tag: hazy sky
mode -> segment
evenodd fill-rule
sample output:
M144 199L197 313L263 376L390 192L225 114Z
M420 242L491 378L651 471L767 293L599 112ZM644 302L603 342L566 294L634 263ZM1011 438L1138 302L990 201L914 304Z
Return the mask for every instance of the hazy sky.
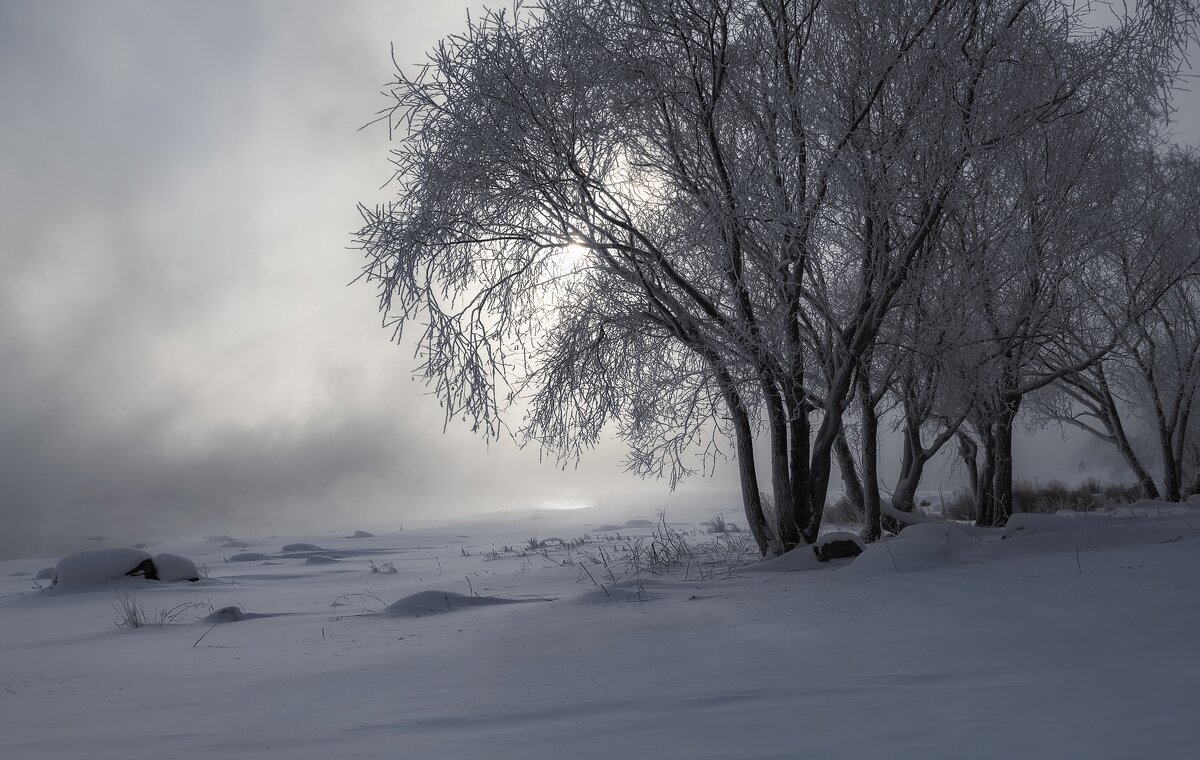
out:
M463 2L410 1L368 2L62 2L58 0L0 0L0 157L0 557L60 536L160 534L176 530L247 530L402 519L521 506L621 500L634 494L650 503L672 499L663 483L645 483L621 473L619 446L598 451L577 470L561 471L505 440L490 446L458 426L443 435L440 409L411 378L412 352L388 342L368 286L347 287L360 262L346 247L358 219L354 204L386 197L388 135L380 128L357 131L385 103L378 90L390 77L389 42L402 62L417 62L437 39L461 28L466 12ZM733 487L728 475L692 484L708 490ZM1191 120L1200 115L1196 97L1180 102Z

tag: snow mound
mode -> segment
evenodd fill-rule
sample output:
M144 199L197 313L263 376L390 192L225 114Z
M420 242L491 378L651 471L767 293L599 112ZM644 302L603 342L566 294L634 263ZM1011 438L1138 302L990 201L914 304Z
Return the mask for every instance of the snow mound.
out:
M201 623L216 624L238 622L255 619L278 616L274 614L249 613L236 606L227 606L215 610L211 613L202 619Z
M951 523L921 523L905 527L897 537L876 542L866 549L846 570L856 574L873 574L903 572L927 569L957 562L962 555L979 547L980 542L963 529Z
M155 575L152 555L145 551L132 548L118 548L114 547L88 550L66 556L58 562L52 574L52 585L56 587L72 587L77 588L102 585L126 576L141 575L146 576L149 568L151 577Z
M374 534L368 531L357 530L350 536L347 537L357 539L374 537Z
M341 561L334 557L326 555L316 555L305 558L304 564L313 565L333 564Z
M1066 532L1076 532L1094 529L1105 520L1086 516L1086 513L1065 512L1053 514L1019 513L1011 515L1004 532L1004 537L1009 538L1018 534L1025 535L1033 535L1041 533Z
M268 557L264 554L256 552L245 552L236 554L228 558L228 561L239 562L245 562L266 560Z
M288 552L306 552L313 551L317 552L324 551L324 549L317 545L309 543L294 543L292 544L284 545L281 551Z
M822 565L811 545L801 545L779 556L739 568L739 572L764 572L773 573L812 570Z
M376 614L393 617L421 617L429 615L460 611L477 607L524 603L534 600L523 600L499 597L470 596L454 592L435 590L425 590L402 598Z
M157 571L158 579L165 582L188 581L194 582L199 580L200 574L193 561L183 556L167 553L161 553L153 556L153 563Z
M52 566L47 568L44 568L38 571L35 576L35 580L49 580L53 578L55 570Z

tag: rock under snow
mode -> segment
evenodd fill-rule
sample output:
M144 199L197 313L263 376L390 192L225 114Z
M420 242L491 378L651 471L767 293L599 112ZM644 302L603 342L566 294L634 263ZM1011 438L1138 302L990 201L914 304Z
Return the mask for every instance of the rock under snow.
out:
M315 565L324 564L334 564L340 562L340 560L334 557L326 555L316 555L305 558L305 564Z
M954 523L940 522L911 525L903 529L898 536L873 543L846 569L854 574L892 573L926 569L958 561L960 556L979 547L980 542Z
M739 568L739 572L766 572L770 573L799 571L816 569L821 563L811 545L801 545L779 556Z
M153 562L156 568L159 581L167 582L185 581L194 582L199 581L200 573L191 559L175 554L161 553L153 556Z
M129 576L140 575L149 579L157 579L157 572L154 566L152 555L145 551L132 548L118 548L114 547L88 550L66 556L57 563L52 575L52 585L58 587L84 587L100 585Z
M470 596L454 592L434 590L426 590L407 596L390 605L378 614L395 617L422 617L427 615L448 613L478 607L520 603L532 600L522 600L499 597Z
M861 537L854 533L843 531L835 531L820 536L813 545L813 550L819 561L826 562L834 559L855 558L865 550L866 546Z
M294 543L282 546L282 551L287 552L305 552L312 551L316 552L325 551L322 547L309 543Z
M228 558L228 561L235 562L242 562L259 561L269 559L266 554L255 552L242 552L234 555Z

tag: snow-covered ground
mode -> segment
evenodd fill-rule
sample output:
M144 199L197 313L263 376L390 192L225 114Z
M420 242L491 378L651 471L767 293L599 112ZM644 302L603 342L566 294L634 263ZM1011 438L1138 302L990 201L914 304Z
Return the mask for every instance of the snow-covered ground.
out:
M629 574L628 547L649 548L650 526L600 532L586 512L555 514L555 524L494 520L349 539L350 533L280 537L165 541L148 549L190 557L209 576L197 583L159 583L137 579L83 589L35 590L35 575L60 558L0 562L0 757L17 759L166 757L417 758L1192 758L1200 751L1200 727L1194 719L1200 682L1200 508L1147 502L1108 516L1017 518L1006 534L938 525L920 525L854 559L819 565L788 557L719 578L696 580L714 567L689 567L667 575ZM114 604L131 593L148 617L175 609L173 624L118 630ZM524 553L520 546L550 528L564 540L590 535L583 546Z

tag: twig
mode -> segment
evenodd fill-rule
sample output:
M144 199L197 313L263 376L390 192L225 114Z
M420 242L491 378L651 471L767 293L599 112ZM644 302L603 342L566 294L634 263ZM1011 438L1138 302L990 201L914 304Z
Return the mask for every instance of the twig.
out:
M599 583L590 572L585 563L582 559L579 562L579 567L585 572L595 585L603 591L607 597L611 595L605 586Z
M890 547L889 542L886 540L882 542L889 554L892 560L895 572L898 572L898 566L896 562L896 559Z
M212 630L220 624L219 620L203 632L204 633L193 643L192 648L195 648L206 635Z

